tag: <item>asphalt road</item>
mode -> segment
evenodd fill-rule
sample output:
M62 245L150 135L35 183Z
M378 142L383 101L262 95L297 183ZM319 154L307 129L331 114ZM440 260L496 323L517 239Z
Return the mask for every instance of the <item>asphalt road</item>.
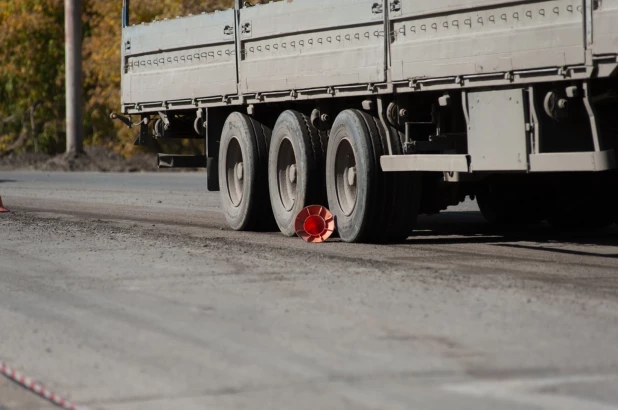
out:
M333 241L317 246L275 233L238 233L227 230L218 208L218 195L206 193L204 174L57 174L4 172L0 174L0 196L13 213L0 215L0 359L81 405L94 409L359 409L561 409L618 409L618 228L586 233L559 234L544 225L505 232L489 228L472 202L436 216L421 218L418 232L404 244L392 246L351 245ZM46 403L0 378L0 410L51 409Z

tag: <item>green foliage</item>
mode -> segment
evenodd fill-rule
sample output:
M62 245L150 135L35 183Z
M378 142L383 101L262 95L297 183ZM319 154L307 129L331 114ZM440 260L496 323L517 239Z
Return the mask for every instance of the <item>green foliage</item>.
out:
M42 102L34 112L38 129L46 126L47 121L52 121L63 113L64 87L64 28L63 3L56 0L0 0L0 75L0 121L9 117L15 118L0 125L0 151L12 140L12 136L22 132L24 123L31 123L26 111L38 101Z
M63 145L65 103L64 80L64 2L57 0L0 0L0 154L12 145L22 140L27 141L20 145L20 149L32 150L37 145L43 151L55 153L56 148ZM109 112L119 109L120 85L121 0L84 0L83 17L84 87L86 144L108 146L124 154L131 154L134 149L132 145L135 135L109 120ZM233 7L233 0L131 0L131 18L133 22L148 21L181 15L195 14ZM28 111L37 103L32 115ZM34 131L30 120L34 120Z

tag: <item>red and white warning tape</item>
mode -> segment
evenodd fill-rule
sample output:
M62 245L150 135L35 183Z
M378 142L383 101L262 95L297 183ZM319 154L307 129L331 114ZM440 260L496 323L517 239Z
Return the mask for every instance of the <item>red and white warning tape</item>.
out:
M49 391L39 384L29 378L9 367L4 363L0 361L0 374L2 374L11 380L21 385L27 389L35 393L45 399L58 406L68 410L88 410L87 408L75 405L61 397Z

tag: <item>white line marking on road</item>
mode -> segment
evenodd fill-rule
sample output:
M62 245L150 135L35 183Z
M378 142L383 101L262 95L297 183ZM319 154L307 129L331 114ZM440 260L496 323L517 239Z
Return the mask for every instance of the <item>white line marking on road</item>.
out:
M618 410L618 406L570 396L539 392L533 390L569 383L590 383L618 378L618 375L581 375L577 376L552 377L537 379L513 379L498 381L482 381L469 383L446 385L442 387L444 390L466 395L480 397L489 397L547 409L566 410Z

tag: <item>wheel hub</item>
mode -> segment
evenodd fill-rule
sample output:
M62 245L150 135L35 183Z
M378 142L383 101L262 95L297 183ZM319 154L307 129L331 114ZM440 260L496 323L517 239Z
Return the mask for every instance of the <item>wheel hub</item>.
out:
M277 175L279 191L279 196L281 203L286 211L290 211L295 207L297 195L298 169L295 153L291 141L287 138L281 139L281 141L277 158Z
M296 183L297 177L297 169L295 164L292 164L288 169L287 174L288 172L288 176L289 182L293 184Z
M356 167L350 167L347 171L347 182L350 187L354 187L356 184Z
M335 166L336 190L340 208L346 216L350 216L356 207L357 197L357 166L355 154L351 144L347 139L343 139L336 149Z
M243 197L244 183L244 166L241 146L237 138L232 138L227 149L226 160L226 176L229 201L237 208L241 205Z
M239 181L243 181L243 173L244 171L243 164L244 163L240 162L236 164L235 169L235 178Z

